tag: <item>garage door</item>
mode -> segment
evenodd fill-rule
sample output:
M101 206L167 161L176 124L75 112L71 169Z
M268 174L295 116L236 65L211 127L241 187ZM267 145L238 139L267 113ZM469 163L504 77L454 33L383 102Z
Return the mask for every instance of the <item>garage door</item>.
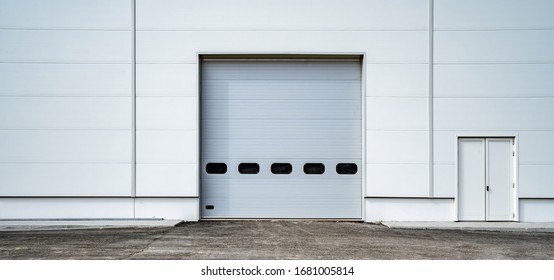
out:
M361 162L362 151L361 64L359 59L338 60L334 59L206 59L202 60L201 105L201 213L203 218L279 218L360 219L362 211Z

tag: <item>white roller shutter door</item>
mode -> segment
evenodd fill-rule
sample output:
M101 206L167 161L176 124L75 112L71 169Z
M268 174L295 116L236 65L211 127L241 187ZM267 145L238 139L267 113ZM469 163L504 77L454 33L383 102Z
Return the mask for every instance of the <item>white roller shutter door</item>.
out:
M203 218L279 218L360 219L362 200L361 176L362 172L361 73L361 61L356 59L347 60L315 59L289 60L221 60L207 59L202 62L201 85L201 205ZM255 174L241 174L238 167L242 163L258 164L260 170ZM243 165L247 171L255 172L255 165ZM318 173L322 172L320 163L324 165L324 174L306 174L305 171ZM272 166L276 162L274 169L286 174L272 174ZM336 165L342 163L350 165L339 165L339 171L353 174L338 174ZM318 163L310 166L304 171L305 163Z

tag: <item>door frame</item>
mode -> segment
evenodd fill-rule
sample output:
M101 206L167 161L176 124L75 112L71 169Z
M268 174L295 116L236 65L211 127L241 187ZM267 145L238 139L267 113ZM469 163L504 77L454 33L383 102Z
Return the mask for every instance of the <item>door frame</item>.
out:
M459 193L460 189L459 184L459 143L460 139L473 138L481 138L485 140L485 147L487 138L494 139L511 139L513 142L514 151L513 162L513 175L512 173L514 185L513 200L514 217L508 221L519 222L519 167L519 158L518 154L519 148L518 133L497 134L475 133L470 135L458 134L455 135L455 146L454 150L455 158L454 166L455 170L455 177L454 175L455 184L454 203L453 220L460 223L459 216L459 202L460 204ZM485 149L485 157L487 157L486 153ZM488 176L486 172L484 176Z
M361 206L360 218L346 219L305 219L309 220L357 221L366 221L366 205L365 201L367 196L366 191L366 167L367 161L366 154L366 106L367 84L366 78L367 68L367 53L363 51L341 52L293 52L271 51L262 52L258 51L251 52L237 51L225 51L221 52L203 51L196 51L196 102L197 114L196 153L197 153L196 160L197 169L196 176L196 193L198 217L197 221L204 220L264 220L262 219L211 219L202 217L202 188L201 179L203 166L202 165L202 110L202 66L203 62L206 57L224 58L234 58L261 59L265 58L270 59L294 59L311 58L334 59L356 58L360 60L361 66L360 80L361 82L360 96L361 116L361 125L359 128L361 131L361 165L357 168L361 176L360 193L359 201Z

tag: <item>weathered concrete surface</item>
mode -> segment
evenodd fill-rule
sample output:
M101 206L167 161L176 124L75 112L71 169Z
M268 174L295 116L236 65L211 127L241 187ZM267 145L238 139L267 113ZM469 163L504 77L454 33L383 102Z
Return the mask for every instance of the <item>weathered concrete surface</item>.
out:
M509 222L382 222L382 224L390 228L417 229L430 229L453 230L468 230L491 231L517 231L540 232L554 232L554 223L540 222L529 223Z
M122 220L118 219L108 220L95 219L93 220L0 220L0 231L44 230L85 229L122 228L134 228L163 227L173 227L181 223L183 220L137 219Z
M0 232L0 259L554 259L554 233L522 232L485 232L469 231L392 229L381 226L361 223L341 222L273 222L269 221L255 222L226 222L189 223L175 228L100 229L53 231L44 231Z

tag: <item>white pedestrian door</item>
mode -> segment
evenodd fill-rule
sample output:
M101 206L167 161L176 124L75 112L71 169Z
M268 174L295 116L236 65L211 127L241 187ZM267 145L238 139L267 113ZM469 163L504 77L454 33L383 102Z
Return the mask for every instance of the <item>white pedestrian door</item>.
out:
M460 138L458 144L458 204L459 220L464 221L510 221L515 219L514 204L515 187L514 180L514 143L512 138Z

